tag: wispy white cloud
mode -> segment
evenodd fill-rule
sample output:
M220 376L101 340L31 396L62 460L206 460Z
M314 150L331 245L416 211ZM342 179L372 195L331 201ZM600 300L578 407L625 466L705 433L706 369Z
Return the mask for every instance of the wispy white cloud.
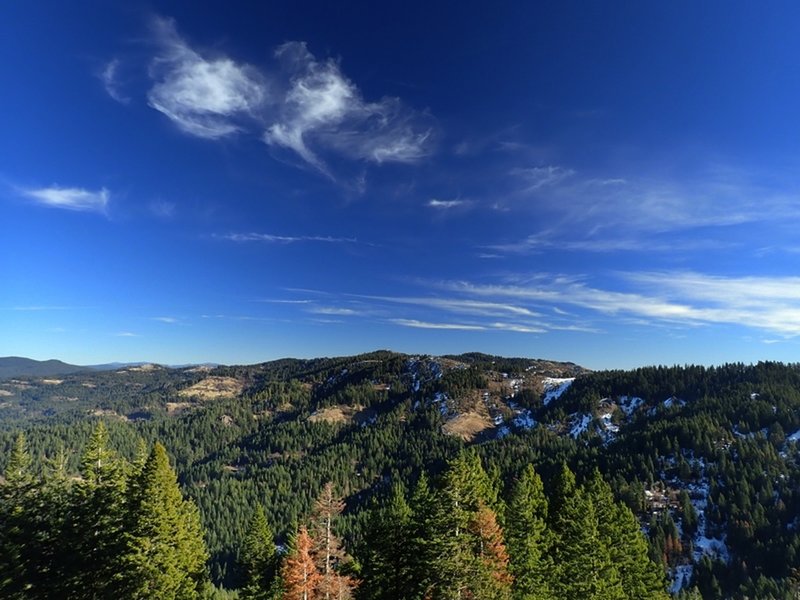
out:
M629 252L679 252L730 249L739 245L736 241L705 238L699 239L676 239L673 235L661 240L655 235L633 237L622 234L620 236L608 235L578 239L571 237L561 237L550 230L528 236L519 241L488 245L483 248L503 253L534 254L554 250L560 251L602 253Z
M334 294L341 298L342 304L317 305L315 301L295 300L290 302L309 302L309 307L303 312L336 316L355 316L391 323L408 328L477 331L491 331L533 334L541 334L556 330L565 331L597 332L598 328L587 325L579 318L565 313L552 315L547 318L541 313L529 307L505 302L491 301L481 298L477 294L459 287L457 293L463 297L454 296L446 298L427 296L388 296L353 294ZM469 315L469 322L460 321L465 315ZM358 302L358 307L353 306L353 298Z
M469 282L442 282L439 287L474 298L513 299L543 305L565 305L577 307L610 317L638 319L641 324L669 323L685 326L714 325L736 325L763 330L790 337L800 335L800 277L726 277L687 272L625 273L618 275L618 284L634 288L629 291L589 286L585 281L575 278L538 276L528 283L514 284L476 284Z
M212 58L202 55L193 49L178 35L173 20L156 18L153 24L160 51L150 64L150 74L154 84L148 93L149 105L164 114L186 133L202 138L217 139L232 135L242 130L241 120L254 118L268 99L267 85L261 74L254 68L223 56Z
M548 330L544 328L534 326L511 323L496 322L491 324L491 327L495 329L520 333L531 333L535 334L546 333Z
M406 108L398 98L387 97L375 102L365 101L355 84L343 74L335 60L319 61L311 53L304 42L288 42L277 48L276 55L291 75L289 87L277 110L277 116L264 132L264 141L270 145L286 147L294 151L304 160L325 174L330 175L327 165L320 154L327 151L334 151L348 157L377 163L390 162L413 163L429 154L432 128L425 125L423 115Z
M281 304L311 304L313 301L306 299L260 299L259 302Z
M336 316L351 316L359 314L356 310L350 308L323 306L316 306L308 309L308 312L316 314Z
M358 243L358 239L330 236L290 236L249 232L251 233L233 233L221 235L216 235L217 238L236 242L259 242L283 244L289 244L303 242L342 243L349 243L353 244Z
M167 316L160 316L156 317L152 317L152 321L153 320L168 324L175 324L179 322L179 319L175 317Z
M676 174L662 165L635 176L599 178L582 176L570 169L553 167L515 170L520 179L500 201L500 205L513 211L533 213L529 233L509 241L507 233L495 243L487 243L479 248L507 254L538 253L558 251L602 253L623 252L669 253L678 252L727 251L748 246L750 255L771 250L763 248L765 239L778 240L773 249L788 253L794 239L787 228L800 223L800 181L794 174L784 171L765 173L750 169L706 165ZM765 238L766 233L778 236Z
M428 207L441 210L446 210L465 206L468 203L464 200L457 199L449 200L434 199L429 200L427 204Z
M257 322L274 322L278 320L271 317L265 317L249 315L212 314L201 314L199 318L205 319L228 320L232 321Z
M127 337L125 338L141 337L140 334L135 333L127 331L126 331L115 333L116 337Z
M456 330L475 331L486 330L486 327L479 325L451 323L439 323L429 322L412 319L390 319L390 322L400 326L423 329L448 330Z
M236 60L219 52L200 51L192 47L178 33L172 19L156 18L153 26L158 52L151 62L149 71L153 84L148 93L148 105L162 113L188 134L207 139L222 139L241 132L257 134L270 146L289 149L305 162L329 177L335 179L328 165L329 155L374 163L414 163L429 155L432 149L433 122L430 116L405 106L399 98L387 96L375 101L365 100L356 84L346 77L335 59L318 60L308 49L304 42L292 41L279 46L275 52L276 64L259 68ZM111 60L102 78L110 95L118 94L114 79L120 63Z
M116 101L122 104L129 104L131 99L122 92L122 87L119 80L119 72L121 63L119 59L113 59L106 64L98 74L98 77L102 83L107 94Z
M574 176L576 171L556 165L548 165L526 168L516 168L511 170L511 174L520 178L523 180L526 191L535 191L540 189L554 186Z
M82 188L70 188L54 185L49 187L21 189L19 190L22 195L40 204L55 208L78 211L105 213L109 204L110 194L106 188L95 191Z
M176 206L174 202L162 201L154 201L149 204L149 212L156 217L163 219L170 219L175 216L176 210Z
M399 304L413 305L444 310L456 313L484 316L495 316L538 317L541 314L524 307L504 303L490 302L470 299L427 297L381 296L358 296L368 299Z

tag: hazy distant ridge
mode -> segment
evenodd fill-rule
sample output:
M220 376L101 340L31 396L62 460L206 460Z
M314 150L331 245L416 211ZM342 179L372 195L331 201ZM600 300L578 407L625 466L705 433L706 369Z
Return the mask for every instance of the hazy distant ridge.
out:
M62 361L53 359L44 361L39 361L27 358L19 357L0 357L0 379L14 377L59 375L84 371L91 370L89 367L79 366L66 363Z

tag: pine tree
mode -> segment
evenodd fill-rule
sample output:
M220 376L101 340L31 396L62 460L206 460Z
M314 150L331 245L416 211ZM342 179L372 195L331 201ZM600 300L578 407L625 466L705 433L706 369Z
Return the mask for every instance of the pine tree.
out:
M481 503L470 523L469 529L474 537L474 552L477 559L475 574L470 584L471 597L484 600L508 600L511 596L511 585L513 580L508 570L509 559L503 537L503 532L498 523L494 511Z
M403 489L400 485L394 485L386 505L372 510L366 533L367 545L362 569L363 581L359 596L367 600L405 600L415 586L411 571L413 559L411 555L411 509L404 496Z
M625 598L618 572L610 557L606 541L599 534L597 512L587 493L576 486L574 474L564 464L555 484L555 494L551 506L557 507L557 512L551 514L551 522L554 534L553 556L556 568L555 595L561 598L579 598L587 600L621 600Z
M32 485L34 479L30 470L31 464L31 457L29 453L25 436L23 433L19 433L16 437L4 474L5 478L5 486L6 491L15 492Z
M35 563L32 556L31 540L34 534L31 508L33 504L35 492L34 479L30 470L31 460L24 434L20 433L16 438L9 457L4 475L6 479L0 487L0 596L11 599L24 598L30 596L35 570Z
M547 528L548 505L541 479L532 466L528 465L513 488L508 508L508 525L506 529L507 546L510 558L509 569L514 578L514 593L516 598L527 600L548 600L552 598L549 578L552 573L552 565L549 554L549 532Z
M475 555L474 536L469 530L469 526L480 506L481 501L486 499L485 490L482 485L488 479L482 469L479 461L473 461L470 454L463 452L450 462L442 478L442 486L436 497L434 530L431 535L440 542L440 549L434 563L429 566L434 577L434 599L458 600L467 597L479 565Z
M411 582L407 597L415 599L430 598L436 581L433 567L441 556L446 555L445 545L438 531L438 504L436 496L431 489L427 476L424 471L418 480L410 501L411 514L409 522L409 543L410 549L409 574Z
M133 479L129 499L130 504L125 537L126 547L122 562L122 583L128 597L134 599L157 598L167 600L196 599L207 585L206 565L207 556L197 507L190 501L183 499L164 447L156 442L143 468Z
M598 531L602 539L607 541L610 559L619 573L621 584L626 596L630 600L659 600L668 598L663 570L649 559L647 542L641 532L638 522L632 512L626 506L615 502L610 486L604 481L599 471L595 470L587 485L586 490L597 514L598 522Z
M75 518L74 504L75 488L74 482L68 477L66 470L67 455L61 448L56 454L54 458L45 460L45 473L39 487L35 505L30 508L33 513L34 533L30 541L37 549L36 563L39 573L47 573L46 577L35 577L35 591L30 591L30 597L49 598L70 597L71 584L75 579L78 550L70 533L69 523ZM70 552L65 552L65 548L69 548Z
M68 596L75 596L83 594L89 597L108 597L115 591L117 574L125 547L123 537L127 508L126 499L127 478L125 474L127 465L112 452L108 445L108 431L101 421L94 429L81 461L82 478L75 488L71 501L72 508L70 520L66 524L65 534L75 552L71 569L76 575L68 579Z
M285 557L281 570L281 577L283 585L283 591L282 600L317 600L319 597L317 589L321 576L317 568L313 553L313 541L305 526L301 526L297 534L292 541L290 553Z
M482 508L489 508L488 502L499 503L496 492L475 453L463 452L451 461L442 478L441 489L428 500L429 515L425 521L426 530L414 533L428 539L422 545L423 550L427 551L426 580L428 584L425 595L435 599L455 600L474 597L482 593L495 594L495 586L486 586L489 579L480 575L486 571L485 557L479 555L480 544L486 541L479 538L474 529L474 523ZM491 518L496 520L496 514L492 511Z
M241 597L245 600L269 600L276 597L277 553L272 531L267 521L263 508L259 504L248 526L248 532L243 544L241 557L240 561L245 574L245 584L241 592Z

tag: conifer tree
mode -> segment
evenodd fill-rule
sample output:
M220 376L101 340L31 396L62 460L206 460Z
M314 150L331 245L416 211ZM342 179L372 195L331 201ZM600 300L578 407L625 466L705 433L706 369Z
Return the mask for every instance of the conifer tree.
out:
M61 447L52 459L45 459L44 477L39 483L34 505L29 508L32 513L32 534L28 546L36 549L35 570L33 574L34 586L28 593L30 598L80 597L72 592L80 564L76 559L78 552L75 542L75 538L70 536L70 524L75 518L74 502L75 488L73 480L69 478L66 469L67 455ZM46 578L40 575L47 572ZM71 550L65 552L65 547Z
M83 594L89 597L108 597L116 587L116 577L125 548L123 537L127 508L126 499L127 478L125 474L126 464L113 453L109 446L108 431L101 421L94 429L81 460L82 479L75 488L72 500L72 517L66 525L66 535L74 549L74 563L71 570L80 575L69 579L68 585L70 597Z
M359 596L367 600L403 600L409 597L410 592L414 587L414 580L412 576L411 509L405 498L402 486L396 484L392 488L391 495L385 505L373 510L367 528L367 546L365 550L362 573L364 579Z
M477 559L475 574L470 585L471 595L474 599L497 600L508 600L511 596L511 590L512 578L508 570L509 558L503 538L503 532L498 524L495 513L482 502L470 523L469 529L475 539L475 555Z
M438 558L446 552L443 540L438 531L438 504L436 496L431 489L427 475L423 472L418 479L410 500L411 515L409 520L410 556L409 566L411 582L408 592L408 598L430 598L435 583L434 568Z
M607 542L609 555L620 576L620 580L626 596L630 600L667 600L666 587L663 570L649 559L647 541L642 534L638 522L630 509L614 500L611 488L603 479L599 471L595 470L587 485L586 490L597 514L599 535Z
M339 573L340 566L350 559L345 550L341 541L335 533L334 528L335 521L345 508L342 499L334 494L332 481L324 485L322 492L315 503L311 519L311 532L315 545L315 554L320 577L318 588L320 596L325 600L330 600L344 593L344 589L350 586L355 586L355 580Z
M463 452L450 462L443 476L441 489L434 496L432 516L428 522L429 549L433 550L428 566L430 587L427 593L435 599L455 600L472 597L482 593L495 593L494 587L484 585L491 579L480 576L487 570L479 551L482 542L474 528L474 523L483 506L488 508L488 502L498 502L496 490L492 488L491 481L482 468L479 458L473 453ZM496 516L493 511L490 518L496 521ZM488 516L483 515L484 525Z
M246 600L269 600L276 597L278 585L277 578L277 552L272 531L268 523L262 506L259 505L251 519L242 549L241 563L245 574L245 583L240 596Z
M32 561L30 541L33 536L31 517L31 509L34 493L34 479L30 470L31 460L24 434L19 433L15 439L4 474L5 480L0 487L0 596L11 599L24 598L29 595L32 584Z
M478 566L478 561L475 556L474 536L468 529L482 501L486 499L485 490L482 485L487 480L479 462L474 462L469 454L463 452L450 462L442 478L442 486L437 495L433 536L440 541L440 548L435 560L429 567L434 578L434 598L459 600L469 594Z
M548 504L541 478L535 471L532 465L528 465L513 488L508 508L509 519L506 534L507 545L510 558L509 569L514 578L513 586L515 597L524 600L548 600L552 598L549 579L553 567L549 554L549 532L547 528Z
M313 553L313 541L305 526L301 526L297 534L292 541L290 551L284 560L281 570L281 577L283 585L283 591L282 600L315 600L319 598L318 587L321 577Z
M606 542L599 534L596 508L584 490L576 486L574 474L564 464L555 484L554 506L558 509L550 518L555 537L553 550L556 572L554 591L558 598L580 598L586 600L624 600L625 596L616 567L612 562Z
M133 479L129 499L130 504L125 537L126 546L123 558L121 578L127 597L135 599L157 598L167 600L197 599L207 584L206 566L207 554L197 508L191 501L183 499L165 449L160 443L156 443L143 468Z

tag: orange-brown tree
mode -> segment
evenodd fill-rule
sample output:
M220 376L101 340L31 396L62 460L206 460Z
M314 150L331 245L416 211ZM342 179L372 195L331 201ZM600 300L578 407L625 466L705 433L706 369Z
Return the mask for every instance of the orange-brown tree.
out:
M318 588L321 577L315 562L313 552L313 542L306 527L301 526L294 540L291 551L286 557L282 566L281 573L284 589L282 599L287 600L316 600L318 596Z

